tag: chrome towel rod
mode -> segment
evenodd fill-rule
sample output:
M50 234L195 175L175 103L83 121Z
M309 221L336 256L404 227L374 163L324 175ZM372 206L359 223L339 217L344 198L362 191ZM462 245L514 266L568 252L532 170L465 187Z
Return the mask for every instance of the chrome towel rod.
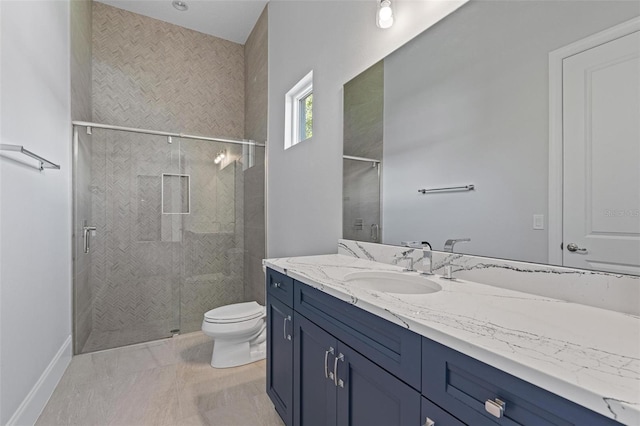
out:
M60 166L26 149L22 145L4 144L0 144L0 150L6 151L10 151L19 152L36 160L39 161L39 170L41 171L46 168L51 169L60 169Z
M471 184L463 186L447 187L438 188L426 189L419 189L418 192L424 194L434 192L456 191L471 191L475 189L475 185Z
M353 160L357 161L370 162L377 164L380 163L380 160L373 159L364 157L360 157L347 155L343 155L343 159Z
M252 140L239 140L220 138L209 137L179 133L167 132L136 128L111 125L90 122L78 121L72 121L73 126L79 126L86 127L89 134L91 128L99 128L120 131L126 131L134 133L148 134L153 135L165 136L169 138L176 137L187 139L201 140L217 142L264 147L267 145L260 143L258 143Z

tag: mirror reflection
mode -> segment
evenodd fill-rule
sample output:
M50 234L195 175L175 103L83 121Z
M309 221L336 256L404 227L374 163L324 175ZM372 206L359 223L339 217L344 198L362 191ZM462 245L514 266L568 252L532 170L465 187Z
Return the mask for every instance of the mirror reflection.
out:
M428 241L435 250L444 250L446 239L471 239L455 246L455 252L492 257L640 275L640 3L624 1L472 1L344 85L343 238L391 244Z

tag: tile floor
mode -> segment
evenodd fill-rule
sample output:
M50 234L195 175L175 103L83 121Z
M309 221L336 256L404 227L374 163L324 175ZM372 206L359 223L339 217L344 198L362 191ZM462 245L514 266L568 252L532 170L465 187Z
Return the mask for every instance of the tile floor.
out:
M75 356L37 422L36 426L55 425L198 425L242 426L257 425L279 426L283 425L265 392L265 361L229 369L214 369L209 365L212 347L212 341L199 331L159 341Z

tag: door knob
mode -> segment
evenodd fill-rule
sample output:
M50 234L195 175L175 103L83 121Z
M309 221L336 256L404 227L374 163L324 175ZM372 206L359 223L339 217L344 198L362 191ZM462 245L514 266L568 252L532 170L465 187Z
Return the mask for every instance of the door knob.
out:
M568 245L567 243L567 250L571 252L586 253L588 249L584 248L580 248L577 244L573 243L569 243Z

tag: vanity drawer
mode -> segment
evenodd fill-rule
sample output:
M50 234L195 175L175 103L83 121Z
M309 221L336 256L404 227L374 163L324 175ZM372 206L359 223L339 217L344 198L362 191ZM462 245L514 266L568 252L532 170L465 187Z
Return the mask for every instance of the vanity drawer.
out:
M293 290L294 288L293 279L281 273L267 267L266 279L267 294L276 298L290 307L293 307Z
M467 426L456 418L427 399L422 396L421 407L421 421L422 426Z
M476 426L489 425L529 425L533 426L568 425L619 425L619 423L495 368L423 337L422 360L422 394L466 423ZM499 413L499 406L490 404L497 399L504 402L504 411L500 418L490 414L489 409Z
M420 391L421 363L420 359L421 347L421 337L409 330L399 326L300 282L294 280L294 309L301 314L343 342L348 342L352 348L415 389Z

